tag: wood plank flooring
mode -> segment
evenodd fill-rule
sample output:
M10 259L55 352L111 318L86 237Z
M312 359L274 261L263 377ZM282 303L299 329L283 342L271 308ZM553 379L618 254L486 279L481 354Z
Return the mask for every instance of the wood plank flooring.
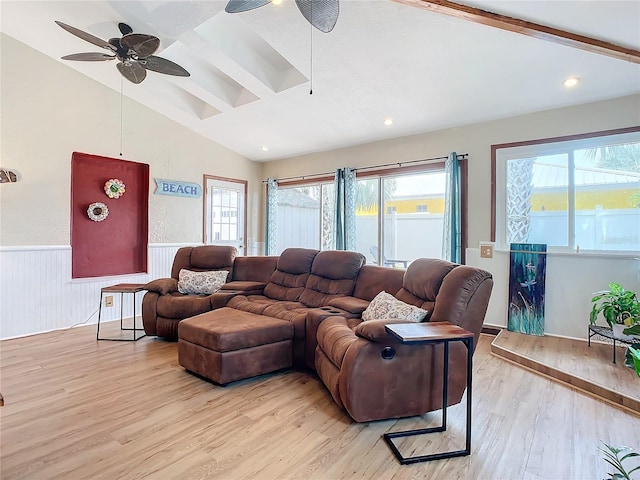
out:
M592 342L590 347L587 342L556 337L527 335L502 330L491 344L491 352L501 357L547 376L565 384L629 410L634 414L640 416L640 380L633 369L624 366L625 345L616 347L617 364L612 363L612 345Z
M439 412L408 419L358 424L336 406L317 376L293 370L241 381L222 388L185 372L177 363L177 344L147 337L135 342L95 342L95 325L0 342L0 388L6 404L0 408L0 476L3 480L24 479L240 479L466 479L470 480L603 479L609 470L598 450L601 441L640 448L640 418L490 355L491 336L482 336L474 358L472 456L401 467L382 439L382 433L438 424ZM450 409L448 434L407 439L400 447L404 454L427 453L428 449L464 445L464 403Z

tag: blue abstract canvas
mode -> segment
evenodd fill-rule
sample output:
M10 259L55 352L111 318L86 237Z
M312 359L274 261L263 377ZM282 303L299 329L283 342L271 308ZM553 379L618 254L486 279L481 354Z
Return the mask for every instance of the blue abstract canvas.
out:
M545 276L546 272L546 244L536 244L512 243L510 257L509 296L508 321L508 330L516 332L541 336L544 335Z

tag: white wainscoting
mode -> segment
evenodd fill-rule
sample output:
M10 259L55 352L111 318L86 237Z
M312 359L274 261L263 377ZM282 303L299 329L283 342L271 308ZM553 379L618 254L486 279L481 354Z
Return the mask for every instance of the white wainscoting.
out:
M84 279L71 279L71 246L34 246L0 247L0 340L67 328L80 324L96 324L101 288L118 283L145 283L153 279L169 277L174 257L178 248L193 244L150 244L148 251L148 273ZM119 319L120 311L119 299L120 295L116 294L114 307L102 309L102 321ZM131 317L133 309L133 294L124 294L124 317ZM143 291L136 295L136 313L141 312Z

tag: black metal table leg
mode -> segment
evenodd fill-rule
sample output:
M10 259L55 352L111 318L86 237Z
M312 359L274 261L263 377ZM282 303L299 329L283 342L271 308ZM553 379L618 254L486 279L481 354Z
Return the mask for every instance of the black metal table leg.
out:
M385 433L383 437L387 444L401 464L404 465L422 462L470 455L471 451L471 430L472 426L471 422L472 402L472 373L473 363L472 359L473 347L473 337L461 339L435 341L430 343L444 343L443 388L442 421L441 426L397 432ZM393 439L446 431L447 415L449 344L450 341L462 341L467 348L466 422L465 449L410 457L404 457L393 442Z

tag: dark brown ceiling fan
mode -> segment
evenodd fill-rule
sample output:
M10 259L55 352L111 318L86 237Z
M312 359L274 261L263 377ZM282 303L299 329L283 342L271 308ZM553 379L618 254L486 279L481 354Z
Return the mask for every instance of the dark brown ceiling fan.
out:
M320 31L327 33L333 30L339 15L339 0L295 0L298 8L308 22ZM229 13L238 13L247 11L264 6L272 2L272 0L230 0L224 10Z
M119 61L116 67L123 77L135 84L141 83L146 77L146 71L150 70L158 73L176 76L186 77L191 76L189 72L178 64L164 58L153 55L159 47L161 41L157 37L146 34L133 33L133 29L125 23L118 23L119 30L123 34L121 38L112 38L107 41L59 21L54 22L70 33L90 43L110 51L111 55L97 52L80 53L63 56L63 60L86 61L104 61L117 59Z

